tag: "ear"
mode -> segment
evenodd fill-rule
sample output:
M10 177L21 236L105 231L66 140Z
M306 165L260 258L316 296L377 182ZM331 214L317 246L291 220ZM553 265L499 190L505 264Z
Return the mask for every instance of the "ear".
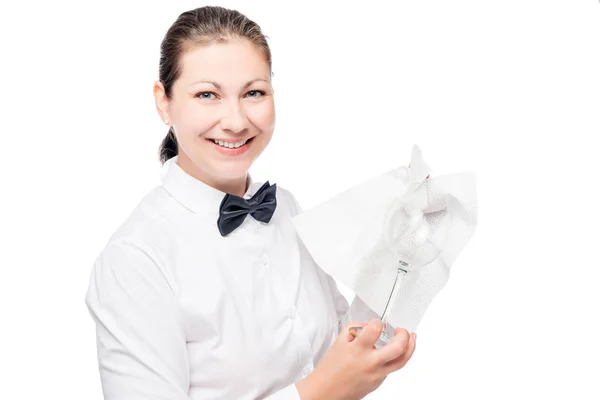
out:
M154 83L153 90L155 101L155 105L158 113L163 122L168 121L168 125L173 124L169 114L169 100L166 95L163 84L158 80Z

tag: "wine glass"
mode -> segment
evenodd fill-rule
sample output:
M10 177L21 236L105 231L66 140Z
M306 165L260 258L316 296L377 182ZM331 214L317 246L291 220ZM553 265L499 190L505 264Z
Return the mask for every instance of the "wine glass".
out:
M416 188L392 203L385 217L382 240L387 248L393 253L396 260L390 267L395 269L395 278L384 310L380 318L383 324L383 330L375 346L377 348L382 347L393 338L394 332L389 329L388 319L400 289L402 281L407 273L417 271L437 258L441 251L440 247L434 244L430 237L433 231L426 213L421 211L428 206L427 199L423 195L427 196L427 185L424 192L419 190L428 182L429 175ZM356 337L363 328L356 326L350 328L350 333Z

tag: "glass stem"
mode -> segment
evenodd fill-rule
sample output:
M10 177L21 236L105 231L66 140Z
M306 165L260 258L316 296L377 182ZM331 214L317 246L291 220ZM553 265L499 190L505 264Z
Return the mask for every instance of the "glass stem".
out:
M407 271L405 269L398 267L397 272L393 286L384 311L382 315L381 320L383 322L384 330L385 331L388 316L389 316L391 308L394 303L395 298L396 298L399 291L400 284L403 278ZM401 261L402 264L409 265L404 263Z

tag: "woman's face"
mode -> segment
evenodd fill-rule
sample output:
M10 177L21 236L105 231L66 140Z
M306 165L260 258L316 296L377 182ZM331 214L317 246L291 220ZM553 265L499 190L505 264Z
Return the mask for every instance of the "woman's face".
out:
M241 182L245 185L246 174L253 162L262 152L271 140L275 123L274 99L269 66L264 56L256 46L245 40L231 40L227 42L197 46L185 52L180 60L181 75L172 88L171 100L167 101L160 81L154 86L158 112L172 126L179 144L179 165L191 175L225 191L224 187L237 187ZM217 144L212 140L219 140L226 143ZM250 140L243 145L239 143Z

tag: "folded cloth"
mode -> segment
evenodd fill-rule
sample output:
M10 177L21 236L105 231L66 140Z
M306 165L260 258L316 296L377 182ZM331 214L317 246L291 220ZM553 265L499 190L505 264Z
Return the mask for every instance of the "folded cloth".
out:
M295 216L292 220L298 234L317 264L326 272L352 289L372 310L385 317L385 321L394 327L403 327L411 332L415 331L428 306L448 280L451 266L472 236L477 222L476 173L468 172L430 176L431 168L424 162L419 146L413 145L410 167L403 166L361 183Z

